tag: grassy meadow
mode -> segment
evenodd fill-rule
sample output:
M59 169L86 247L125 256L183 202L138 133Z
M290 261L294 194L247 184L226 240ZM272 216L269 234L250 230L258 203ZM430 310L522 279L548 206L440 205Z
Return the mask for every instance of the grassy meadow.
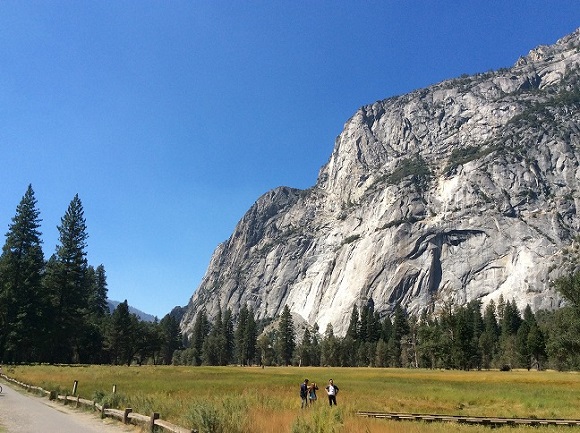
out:
M444 432L488 432L489 427L467 425L367 419L356 416L357 411L407 412L481 416L555 418L580 418L580 374L561 372L513 371L509 372L489 371L451 371L367 368L269 367L263 369L255 367L93 366L4 366L4 373L24 382L62 393L71 393L74 380L79 380L78 393L83 398L99 400L120 408L132 407L135 412L146 414L159 411L161 417L184 427L199 428L200 432L245 433L313 433ZM300 410L299 385L305 378L317 382L319 401L309 410ZM331 377L339 387L338 407L328 408L324 387ZM570 427L503 427L511 431L541 432L569 431ZM116 395L111 393L116 384Z

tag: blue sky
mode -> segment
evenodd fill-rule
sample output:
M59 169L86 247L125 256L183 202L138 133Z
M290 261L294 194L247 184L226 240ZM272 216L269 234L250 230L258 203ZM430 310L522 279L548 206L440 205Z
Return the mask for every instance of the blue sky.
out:
M360 106L461 75L510 66L521 56L540 44L550 44L580 26L580 2L573 1L290 1L37 1L3 0L0 6L0 227L4 235L29 182L34 188L41 214L45 256L51 256L59 239L56 227L76 192L83 202L89 235L87 252L90 264L106 266L110 299L123 301L160 318L177 305L186 305L202 278L215 247L230 236L237 222L262 193L281 185L307 189L315 183L319 168L326 163L344 123Z

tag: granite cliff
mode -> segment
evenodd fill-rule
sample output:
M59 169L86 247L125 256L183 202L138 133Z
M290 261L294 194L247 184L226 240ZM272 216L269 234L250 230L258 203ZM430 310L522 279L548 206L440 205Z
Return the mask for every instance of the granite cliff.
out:
M305 191L280 186L260 197L239 222L230 238L216 248L204 278L188 304L180 326L189 334L197 312L203 307L212 318L220 307L237 313L243 304L253 308L258 318L277 318L286 303L297 317L324 330L329 322L338 336L345 333L352 308L372 297L376 311L388 316L399 303L412 312L437 311L445 301L461 305L471 300L514 299L520 307L557 308L562 302L550 287L550 280L557 276L580 227L577 207L580 203L580 29L550 46L540 46L518 60L514 67L454 79L360 108L346 123L327 164L320 171L316 185Z

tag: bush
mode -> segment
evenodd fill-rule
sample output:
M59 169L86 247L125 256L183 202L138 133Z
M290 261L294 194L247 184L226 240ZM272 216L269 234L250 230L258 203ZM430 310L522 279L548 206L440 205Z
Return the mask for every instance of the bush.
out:
M197 429L201 433L244 433L247 422L247 406L241 399L229 398L222 402L198 401L191 406L186 415L186 420L191 427Z
M93 401L94 401L109 408L121 408L127 400L125 396L119 393L106 393L102 391L95 391L93 395Z
M415 184L421 186L431 178L431 170L423 158L417 154L414 158L410 158L402 160L399 165L386 179L389 184L396 184L405 178L411 176Z
M291 433L338 433L343 431L343 418L342 411L338 408L331 408L327 406L313 408L314 410L309 411L307 415L298 417L292 425Z

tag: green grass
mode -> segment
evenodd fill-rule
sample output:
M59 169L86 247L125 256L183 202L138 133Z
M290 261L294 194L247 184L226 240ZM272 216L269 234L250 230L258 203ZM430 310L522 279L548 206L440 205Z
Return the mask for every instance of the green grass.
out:
M200 427L207 424L206 431L237 433L288 432L399 432L487 432L488 428L451 424L431 424L364 419L354 415L358 411L406 412L482 416L556 418L579 418L580 375L575 373L524 371L499 372L495 371L470 372L454 371L361 368L268 367L264 369L252 367L188 367L154 366L132 367L100 366L81 367L19 366L6 370L7 374L24 382L40 386L48 390L71 391L74 379L79 381L78 393L83 397L107 399L120 407L132 407L135 412L146 414L157 411L163 418L185 427ZM319 401L313 410L300 412L299 385L306 377L319 384ZM331 377L340 388L338 398L339 407L332 413L326 405L324 386ZM565 431L560 428L542 427L542 432ZM539 428L523 427L514 429L529 432ZM114 399L111 395L113 384L118 390Z

